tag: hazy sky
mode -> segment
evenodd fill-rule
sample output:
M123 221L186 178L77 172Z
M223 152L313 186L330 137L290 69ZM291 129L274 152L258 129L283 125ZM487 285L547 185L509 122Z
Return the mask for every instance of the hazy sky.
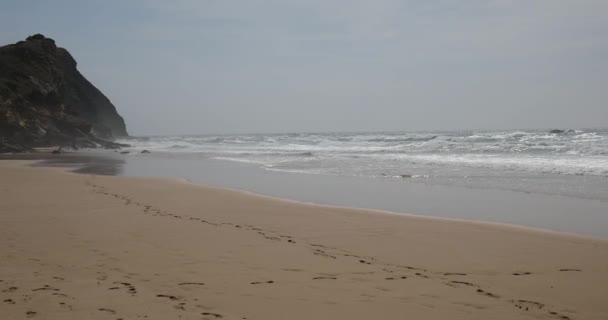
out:
M412 0L408 1L386 0L136 0L74 1L0 0L0 44L12 43L38 32L53 38L77 58L80 71L110 98L124 117L131 134L394 130L481 128L521 128L608 127L608 0Z

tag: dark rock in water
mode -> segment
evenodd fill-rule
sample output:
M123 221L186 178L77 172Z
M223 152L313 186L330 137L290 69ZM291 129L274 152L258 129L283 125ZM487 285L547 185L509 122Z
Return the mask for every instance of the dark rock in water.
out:
M142 154L151 153L150 151L146 150L142 150L141 152Z
M549 131L549 133L556 134L560 134L566 132L563 130L557 129L553 129Z
M95 147L100 147L106 149L119 149L125 147L130 147L130 145L105 140L101 139L93 138L90 140L98 145Z
M36 147L54 146L119 148L122 146L105 140L127 135L124 121L110 101L76 69L77 63L67 50L56 46L55 41L40 34L29 36L25 41L0 47L0 152L26 151Z
M403 178L412 178L412 175L410 174L401 174L400 177Z
M121 151L120 154L128 154L131 152L127 151Z

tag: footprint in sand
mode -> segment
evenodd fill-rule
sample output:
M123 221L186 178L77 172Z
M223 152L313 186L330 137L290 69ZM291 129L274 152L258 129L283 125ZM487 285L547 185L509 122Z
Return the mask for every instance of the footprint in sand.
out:
M318 255L324 257L334 259L336 259L336 257L327 253L324 251L320 249L314 249L313 253L314 255Z
M252 282L250 283L256 285L259 284L271 284L275 282L272 280L268 280L270 281L260 281Z
M541 303L535 301L519 299L520 300L515 301L513 300L509 300L509 302L513 303L516 307L523 310L528 311L532 308L541 309L543 309L545 305Z
M70 311L73 310L72 306L64 302L59 302L59 305L62 307L69 309Z
M557 316L561 319L566 320L570 320L571 318L567 316L558 314L557 312L549 311L549 314Z
M449 282L456 284L460 284L468 286L476 286L472 283L463 281L458 281L454 280Z
M48 285L44 285L43 287L39 288L32 289L32 291L59 291L59 289L51 287Z
M167 298L173 301L179 300L178 299L178 297L171 295L161 294L157 294L156 297L165 298Z
M116 314L116 311L111 309L103 308L99 308L98 311L104 312L112 314Z
M178 304L173 306L174 309L185 311L186 309L185 307L186 303L184 302Z
M480 289L475 290L479 293L489 297L495 298L499 298L500 297L492 293L485 291L481 289Z
M116 284L120 284L127 288L127 291L132 295L133 295L137 294L137 290L131 283L125 282L113 282ZM108 289L111 290L116 290L120 288L118 287L112 287Z
M220 314L207 312L202 312L204 313L200 313L205 316L210 316L216 318L222 318L224 317Z
M27 310L26 315L28 318L35 317L37 314L37 312L33 311L28 311Z
M53 293L51 294L55 296L68 297L66 294L61 293Z
M10 287L2 291L4 293L8 293L13 292L19 289L18 288L18 287L13 286L11 287Z
M514 272L516 273L512 273L512 275L517 276L527 275L531 275L533 273L529 272Z
M2 301L9 304L16 304L14 303L16 302L11 299L6 299Z

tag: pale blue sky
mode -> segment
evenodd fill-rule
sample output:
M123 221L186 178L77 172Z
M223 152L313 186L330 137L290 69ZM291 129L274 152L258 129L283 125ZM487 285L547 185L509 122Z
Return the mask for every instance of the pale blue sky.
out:
M133 0L79 1L0 0L0 44L12 43L39 32L53 38L76 57L81 71L112 100L126 120L131 134L392 130L486 128L524 128L607 127L608 120L608 1L604 0L409 0L240 0Z

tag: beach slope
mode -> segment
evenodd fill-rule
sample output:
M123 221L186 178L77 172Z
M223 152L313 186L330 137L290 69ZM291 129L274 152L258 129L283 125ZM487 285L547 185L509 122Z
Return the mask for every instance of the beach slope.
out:
M398 319L608 319L608 241L506 226L395 215L356 209L333 208L278 200L240 192L193 185L177 180L79 175L48 168L32 168L22 161L0 161L0 316L4 319Z

